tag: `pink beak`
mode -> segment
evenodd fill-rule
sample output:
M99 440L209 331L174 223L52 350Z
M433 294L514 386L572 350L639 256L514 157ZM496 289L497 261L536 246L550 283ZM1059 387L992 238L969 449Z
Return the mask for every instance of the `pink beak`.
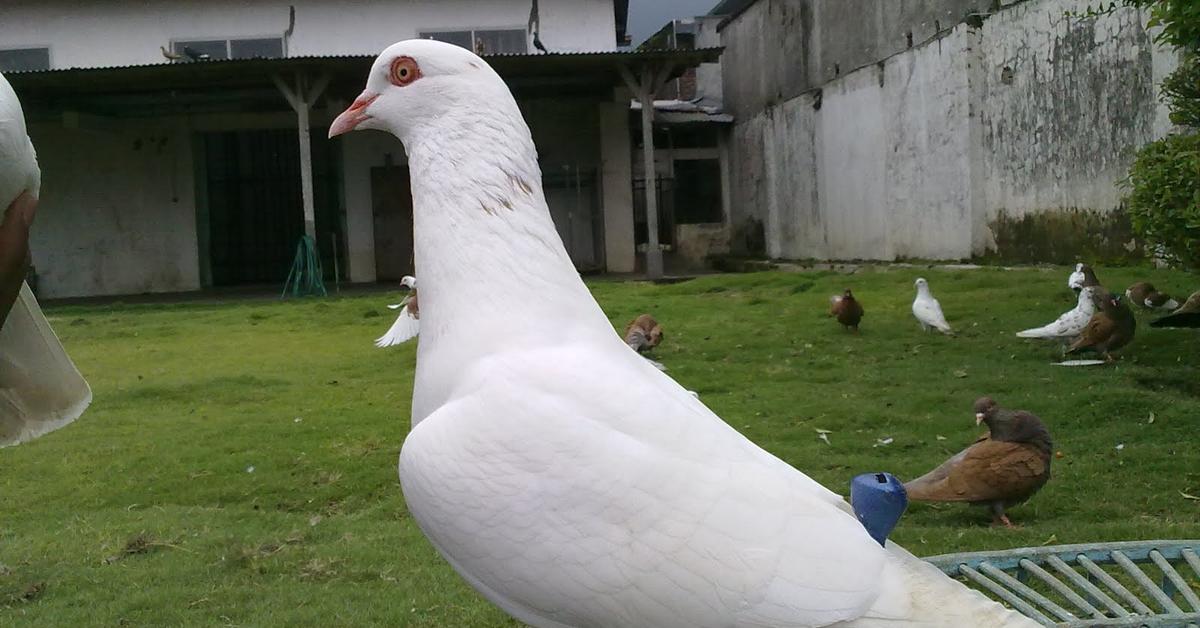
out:
M371 94L364 92L353 102L351 106L336 118L331 125L328 137L332 138L353 131L360 124L371 117L365 113L366 108L378 98L378 94Z

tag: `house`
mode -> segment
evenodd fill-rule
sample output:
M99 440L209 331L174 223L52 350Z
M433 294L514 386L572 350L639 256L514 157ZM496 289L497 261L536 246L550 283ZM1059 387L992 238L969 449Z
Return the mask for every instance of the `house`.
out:
M411 204L403 146L388 134L371 131L325 140L328 124L359 92L374 56L387 45L406 38L427 37L471 47L491 63L511 87L529 123L539 152L548 204L568 250L580 271L633 272L644 265L634 241L631 89L625 77L669 77L719 55L719 49L621 51L628 0L490 0L359 0L349 3L308 0L246 2L178 0L149 3L116 1L8 0L0 10L0 66L23 101L43 171L43 194L31 247L41 295L63 297L185 291L237 285L283 283L303 234L312 236L327 278L355 282L396 281L413 270Z

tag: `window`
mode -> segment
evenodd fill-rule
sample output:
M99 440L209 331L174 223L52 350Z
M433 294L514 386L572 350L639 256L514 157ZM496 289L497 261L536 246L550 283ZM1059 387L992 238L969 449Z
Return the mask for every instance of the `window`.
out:
M719 161L715 159L698 159L694 160L674 160L675 188L675 210L676 222L680 224L717 223L723 221L721 183Z
M449 43L472 50L480 55L495 54L523 54L528 52L526 31L522 29L495 29L487 30L432 31L420 33L420 37Z
M16 72L46 70L50 69L49 48L25 48L23 49L14 49L0 50L0 72Z
M176 54L183 55L177 62L186 62L204 60L261 58L284 58L283 42L281 38L247 38L245 39L226 39L179 41L174 42L173 49Z

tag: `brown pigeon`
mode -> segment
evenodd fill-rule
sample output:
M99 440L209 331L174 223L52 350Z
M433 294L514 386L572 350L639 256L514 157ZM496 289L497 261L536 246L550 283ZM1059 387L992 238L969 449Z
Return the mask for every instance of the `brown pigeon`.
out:
M846 289L842 295L831 296L830 316L836 317L837 321L846 328L858 333L858 327L864 313L862 306L855 298L850 289Z
M1156 290L1154 286L1147 282L1137 282L1129 287L1125 293L1131 304L1148 309L1158 309L1170 311L1179 308L1179 303L1167 295Z
M992 523L1013 527L1004 509L1024 502L1040 489L1050 478L1052 440L1045 426L1038 417L1028 412L1003 410L990 397L982 397L974 403L976 423L987 423L990 432L932 471L904 485L909 499L913 501L938 502L966 502L990 507L994 519Z
M657 347L663 339L663 333L661 325L649 314L641 314L628 324L624 336L625 342L632 348L641 353Z
M1121 302L1121 298L1101 289L1095 289L1092 296L1098 309L1092 317L1078 340L1074 342L1065 353L1070 354L1086 350L1090 350L1102 355L1106 361L1114 361L1110 353L1125 346L1133 339L1136 326L1136 320L1133 313L1125 303Z
M1156 320L1151 323L1151 327L1180 327L1195 328L1200 327L1200 291L1192 293L1183 305L1170 314Z

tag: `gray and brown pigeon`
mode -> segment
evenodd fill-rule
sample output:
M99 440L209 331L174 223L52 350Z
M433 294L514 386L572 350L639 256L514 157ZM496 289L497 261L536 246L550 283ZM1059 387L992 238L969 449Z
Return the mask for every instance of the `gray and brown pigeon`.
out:
M1103 356L1106 361L1114 361L1111 352L1123 347L1133 340L1136 327L1136 318L1128 306L1122 302L1121 298L1101 289L1096 289L1092 296L1098 309L1079 338L1068 349L1066 353L1071 354L1086 350L1093 351Z
M831 297L830 316L835 317L840 324L855 333L859 331L859 325L864 313L861 303L856 300L850 289L846 289L842 295L835 295Z
M909 500L928 502L962 502L990 507L995 523L1013 527L1004 509L1024 502L1044 486L1050 477L1052 439L1043 422L1030 412L1005 410L989 397L982 397L974 403L976 423L987 423L989 433L930 472L905 484Z

